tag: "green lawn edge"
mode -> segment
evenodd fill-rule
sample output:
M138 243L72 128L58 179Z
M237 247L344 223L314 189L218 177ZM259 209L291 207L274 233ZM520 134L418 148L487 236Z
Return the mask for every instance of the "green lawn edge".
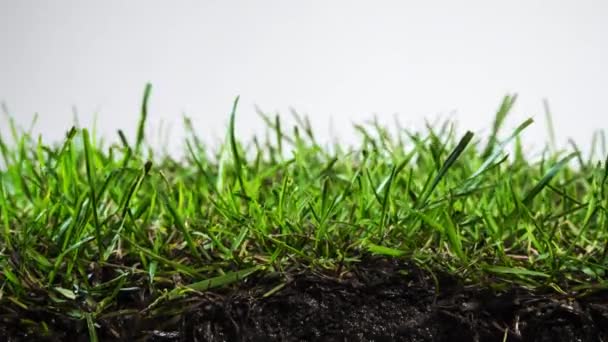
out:
M43 304L94 326L95 318L115 314L121 309L116 297L122 292L143 289L154 300L142 312L152 312L157 305L203 291L233 286L255 273L286 273L288 269L306 268L335 272L338 277L367 253L410 260L426 270L451 273L470 283L482 283L501 288L517 285L532 288L550 288L558 292L575 295L607 287L608 237L606 183L608 176L608 162L603 132L595 136L590 157L585 157L573 142L571 152L546 148L539 159L528 158L521 137L533 121L528 119L511 131L502 131L517 96L505 95L487 137L476 137L472 132L458 133L450 121L416 133L399 127L395 133L375 122L353 126L362 138L356 146L318 144L308 118L295 115L297 125L287 128L280 117L259 113L268 126L268 135L245 142L236 136L238 97L234 102L225 143L214 150L204 144L186 117L185 156L176 160L146 144L147 103L152 87L147 85L134 144L120 130L117 141L107 144L86 129L73 127L60 144L49 144L16 126L9 117L11 137L0 136L0 151L4 166L0 172L0 303L26 309Z

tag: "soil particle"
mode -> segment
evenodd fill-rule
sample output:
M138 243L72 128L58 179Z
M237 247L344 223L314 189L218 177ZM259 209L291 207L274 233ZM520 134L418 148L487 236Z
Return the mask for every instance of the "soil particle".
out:
M407 263L393 259L367 258L354 267L350 276L341 278L309 272L292 274L282 288L268 296L263 296L283 281L276 277L264 277L250 278L237 288L204 295L167 307L164 316L153 316L140 310L133 310L131 314L97 320L99 340L186 341L536 341L608 341L608 292L597 292L587 297L571 298L550 293L534 293L515 287L501 293L482 286L463 286L458 280L441 274L437 290L431 275ZM0 309L0 336L5 336L7 341L38 340L88 340L86 322L69 319L61 315L32 310L26 311L6 307ZM27 320L36 321L44 320L49 326L49 333L43 337L23 326ZM170 314L177 307L186 308L185 313Z

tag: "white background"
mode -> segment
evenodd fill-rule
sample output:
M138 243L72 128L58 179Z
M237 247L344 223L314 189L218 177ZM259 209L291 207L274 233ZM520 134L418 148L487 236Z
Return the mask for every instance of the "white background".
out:
M539 150L547 140L542 101L546 97L551 104L559 146L565 146L566 138L573 137L579 144L589 146L593 130L607 127L608 55L608 2L604 1L194 1L23 1L0 0L0 98L20 124L27 126L36 112L41 115L36 129L49 141L60 139L73 122L73 107L77 108L82 126L91 124L96 113L100 133L113 140L119 127L134 136L144 84L149 81L154 86L150 104L150 135L161 121L173 124L170 145L180 146L182 114L191 116L199 133L209 141L223 137L234 96L241 95L237 129L243 137L262 130L263 124L255 113L254 104L271 113L280 112L288 117L290 107L309 115L323 140L330 136L330 121L334 134L348 142L355 141L351 122L359 123L376 115L382 122L391 126L394 115L410 127L422 128L423 119L452 118L458 121L461 133L467 128L486 134L503 94L515 92L520 96L513 116L508 120L511 128L531 115L537 122L524 136L531 146ZM6 133L6 120L1 118L2 131Z

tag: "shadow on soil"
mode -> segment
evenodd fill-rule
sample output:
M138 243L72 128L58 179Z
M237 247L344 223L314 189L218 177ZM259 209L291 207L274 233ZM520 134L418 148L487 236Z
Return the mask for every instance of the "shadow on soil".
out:
M281 279L269 277L250 278L238 289L226 292L207 293L161 310L164 316L151 318L140 310L150 303L144 299L124 298L123 303L129 303L118 316L97 319L99 340L190 341L608 341L608 292L600 292L581 298L572 298L550 294L532 293L519 288L498 292L485 288L464 286L454 279L446 276L439 277L439 296L435 291L435 281L429 274L403 262L378 258L369 258L354 267L353 271L340 279L320 274L302 273L291 276L285 286L277 288ZM3 307L0 311L0 335L10 341L33 340L89 340L86 322L43 311ZM45 338L28 327L28 320L35 322L45 321L50 331ZM186 314L171 314L176 309ZM272 294L264 297L273 288Z

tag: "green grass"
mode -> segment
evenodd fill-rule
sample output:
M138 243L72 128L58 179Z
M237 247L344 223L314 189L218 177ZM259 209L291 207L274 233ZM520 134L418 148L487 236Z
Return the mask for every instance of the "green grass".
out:
M107 146L84 129L72 128L60 145L50 145L11 124L12 139L1 137L0 150L4 165L0 175L0 306L27 309L41 307L85 321L94 340L96 320L130 311L116 299L121 293L141 291L154 300L142 311L151 315L162 313L174 301L208 289L237 285L243 278L262 272L279 274L303 267L339 273L369 253L409 259L428 270L454 273L466 281L501 288L514 284L575 294L607 287L608 249L607 185L608 161L601 137L594 139L592 150L604 158L583 157L576 147L573 153L548 148L537 160L527 159L521 137L533 120L527 120L510 133L501 131L516 98L508 95L500 107L488 138L456 133L450 123L421 132L400 131L393 133L376 123L354 127L362 136L358 146L319 146L307 118L296 117L297 125L289 130L279 117L261 116L270 129L266 139L243 142L235 136L238 98L234 103L225 144L216 153L206 147L186 119L185 157L178 161L167 155L156 155L144 136L151 87L147 86L133 146L121 130L116 143ZM44 330L48 322L29 322Z

